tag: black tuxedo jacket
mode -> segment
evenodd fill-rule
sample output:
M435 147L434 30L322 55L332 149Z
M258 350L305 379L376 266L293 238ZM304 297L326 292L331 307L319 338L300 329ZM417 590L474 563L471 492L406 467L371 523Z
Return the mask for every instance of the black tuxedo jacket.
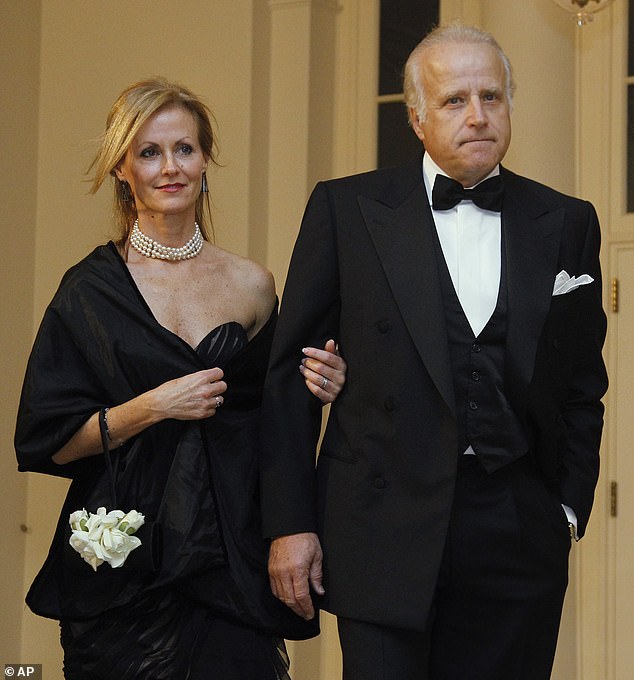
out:
M324 608L346 617L407 628L421 628L425 625L437 575L450 514L458 454L454 394L442 298L433 241L434 225L419 163L318 183L309 201L289 269L263 400L263 433L262 493L264 532L270 536L318 530L325 554ZM543 478L578 515L580 534L586 527L598 473L598 455L603 417L602 397L608 384L601 355L606 323L601 304L600 230L593 206L502 169L505 186L502 225L507 267L508 327L506 346L506 394L524 425ZM331 410L315 471L315 455L321 424L320 403L305 390L298 368L306 342L319 347L327 338L336 338L348 365L347 384ZM595 281L564 295L552 296L555 276L564 269L573 277L588 273Z

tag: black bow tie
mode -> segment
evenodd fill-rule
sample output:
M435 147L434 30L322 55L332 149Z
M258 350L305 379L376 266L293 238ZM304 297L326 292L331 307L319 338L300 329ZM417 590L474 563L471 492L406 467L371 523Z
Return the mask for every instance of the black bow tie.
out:
M459 182L441 174L436 174L432 195L432 203L434 210L449 210L463 200L470 200L479 207L486 210L500 212L502 208L503 186L501 176L497 175L486 180L477 185L472 189L465 189Z

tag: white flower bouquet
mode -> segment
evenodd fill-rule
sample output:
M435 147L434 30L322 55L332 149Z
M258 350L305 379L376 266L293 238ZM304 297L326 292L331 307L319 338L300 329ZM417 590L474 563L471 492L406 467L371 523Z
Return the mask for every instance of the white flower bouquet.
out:
M130 553L141 545L141 540L133 535L145 522L145 516L134 509L126 513L120 510L113 510L107 513L105 507L99 507L96 514L88 512L84 509L73 512L70 516L69 523L72 531L69 542L72 548L95 570L106 561L113 569L122 566Z

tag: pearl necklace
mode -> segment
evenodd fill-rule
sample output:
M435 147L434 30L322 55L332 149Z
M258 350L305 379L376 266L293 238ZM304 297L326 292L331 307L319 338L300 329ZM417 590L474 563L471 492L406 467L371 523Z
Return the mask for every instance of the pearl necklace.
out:
M184 245L180 247L172 247L163 245L146 235L140 230L137 219L135 221L129 237L129 242L132 247L145 257L164 260L175 261L190 259L196 257L202 249L204 241L198 224L195 221L195 229L194 234L190 240Z

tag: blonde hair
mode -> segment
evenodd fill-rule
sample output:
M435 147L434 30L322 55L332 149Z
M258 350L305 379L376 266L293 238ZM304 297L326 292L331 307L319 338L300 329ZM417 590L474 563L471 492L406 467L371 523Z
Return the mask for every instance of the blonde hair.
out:
M505 95L511 109L515 85L510 61L492 34L477 27L456 22L433 29L412 51L409 56L404 68L403 90L406 105L408 109L413 109L421 120L425 121L427 104L421 70L421 59L424 52L431 47L450 43L459 44L484 44L493 47L501 58L505 72Z
M176 105L192 113L197 126L199 143L203 154L212 163L217 164L217 146L212 125L213 115L208 107L191 91L162 77L155 77L132 84L121 93L111 108L106 121L106 127L97 153L87 172L94 171L90 193L96 193L108 176L114 177L114 213L118 234L118 244L124 244L137 216L135 204L131 199L129 186L116 179L116 169L123 160L135 136L141 127L152 115L165 106ZM201 192L196 203L196 219L206 240L213 236L213 230L209 194Z

